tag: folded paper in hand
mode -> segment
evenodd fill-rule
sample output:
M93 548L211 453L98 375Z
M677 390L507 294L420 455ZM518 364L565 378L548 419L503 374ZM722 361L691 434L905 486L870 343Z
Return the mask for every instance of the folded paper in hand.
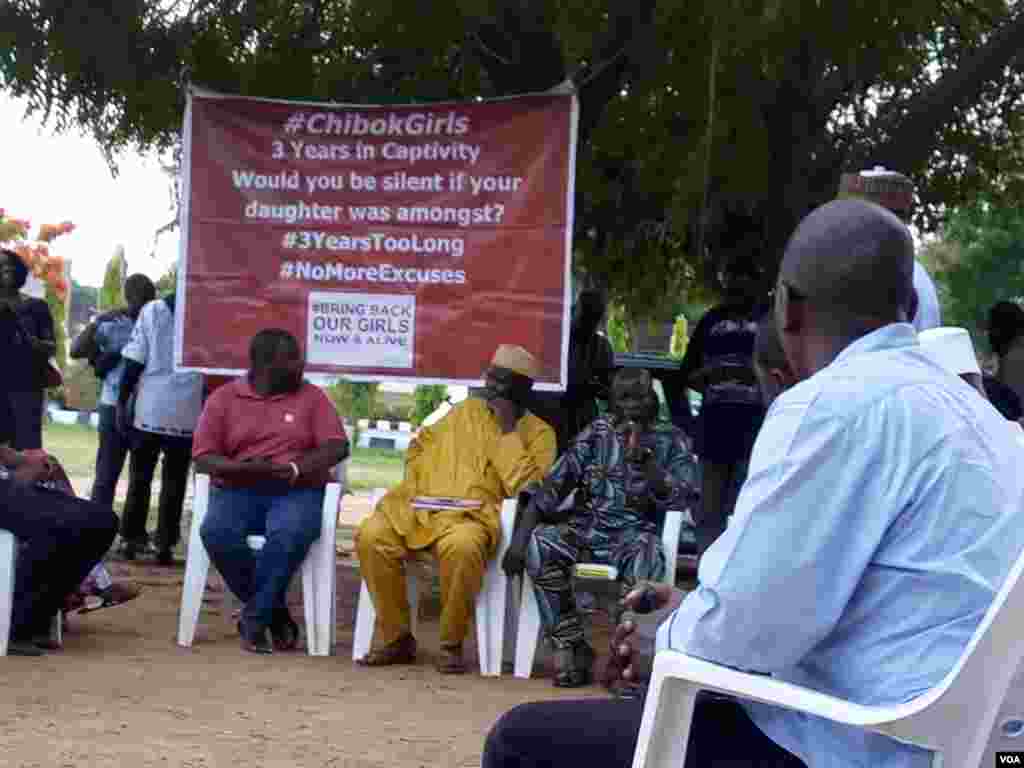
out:
M469 510L478 509L483 506L483 502L479 500L465 499L450 497L416 496L413 500L412 505L414 509L439 510Z

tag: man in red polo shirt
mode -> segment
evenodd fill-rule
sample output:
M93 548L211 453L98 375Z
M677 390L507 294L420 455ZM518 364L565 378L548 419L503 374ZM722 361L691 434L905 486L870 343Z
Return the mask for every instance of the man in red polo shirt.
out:
M342 423L331 401L320 389L303 381L303 359L297 339L285 330L269 329L256 334L250 344L250 372L218 388L207 401L194 436L193 457L197 470L213 477L209 508L200 533L209 555L230 588L245 605L239 625L243 649L258 653L272 653L268 629L277 650L292 650L298 645L298 629L285 604L287 586L320 532L324 490L333 467L348 457L349 447ZM266 542L257 560L246 544L247 535L266 535Z

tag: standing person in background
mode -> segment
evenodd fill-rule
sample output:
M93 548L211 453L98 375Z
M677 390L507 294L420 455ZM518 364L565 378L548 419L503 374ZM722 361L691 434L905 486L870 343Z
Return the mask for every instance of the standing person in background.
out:
M867 170L854 174L842 174L838 198L862 198L879 205L895 214L903 223L909 226L913 212L914 198L914 186L912 181L903 174L877 166L872 170ZM910 312L910 320L918 332L941 326L941 315L939 299L933 280L920 262L915 259L913 275L913 294Z
M755 266L751 264L736 271L727 279L725 301L707 312L696 325L678 372L665 382L673 390L669 400L674 423L693 437L695 451L700 458L701 478L701 498L696 531L698 553L702 554L724 530L745 477L750 452L764 416L764 409L753 368L754 343L757 330L756 318L768 308L758 301L760 277ZM686 388L692 388L702 393L702 406L695 421L690 413Z
M988 319L988 331L990 346L998 359L997 381L1014 392L1019 401L1024 401L1024 310L1018 304L1008 301L1000 301L990 309Z
M602 294L593 290L585 290L580 294L574 307L570 339L567 388L562 400L564 413L567 421L564 430L558 434L559 454L563 453L576 436L598 416L598 399L607 399L611 373L614 366L614 354L610 343L606 337L598 332L605 318L607 306Z
M150 504L152 482L158 458L163 455L158 524L156 537L157 559L161 565L173 564L173 550L180 538L180 525L192 450L192 437L202 409L203 382L200 374L174 372L173 356L175 295L147 303L140 313L130 342L122 350L126 365L118 397L118 426L123 432L131 430L130 480L122 521L123 557L130 560L149 543L146 527Z
M143 274L135 274L128 277L124 286L124 294L128 307L111 310L99 316L83 330L71 345L70 356L75 359L87 359L102 383L99 411L99 442L96 455L95 476L90 497L92 501L108 506L113 506L116 488L129 448L127 439L116 426L116 411L119 389L126 365L120 353L131 339L134 325L144 305L155 299L155 288L151 280Z
M4 365L4 372L0 380L0 393L10 410L13 421L12 447L17 450L42 449L42 422L45 390L50 357L55 353L56 345L53 320L46 301L24 296L20 292L28 280L29 268L13 250L0 250L0 352Z
M568 357L567 385L564 393L550 392L536 392L532 394L531 409L555 430L559 455L563 454L576 436L599 415L597 399L607 399L611 373L614 367L614 353L608 339L599 332L605 318L607 307L605 299L599 291L588 289L579 294L573 308Z

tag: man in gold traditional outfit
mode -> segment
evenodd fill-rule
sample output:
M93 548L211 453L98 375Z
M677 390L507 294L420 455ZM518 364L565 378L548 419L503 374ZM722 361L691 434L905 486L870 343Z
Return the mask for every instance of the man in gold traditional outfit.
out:
M513 497L528 484L541 482L556 456L556 438L552 428L525 408L540 367L534 357L520 346L500 345L484 376L486 385L482 397L472 397L454 407L442 421L421 430L408 448L404 481L388 493L358 529L357 548L361 570L376 608L375 648L359 662L367 666L414 663L417 647L410 630L409 604L406 597L405 562L414 552L428 551L439 560L441 585L441 654L438 669L448 674L465 672L462 648L489 557L493 557L500 538L500 510L504 498Z

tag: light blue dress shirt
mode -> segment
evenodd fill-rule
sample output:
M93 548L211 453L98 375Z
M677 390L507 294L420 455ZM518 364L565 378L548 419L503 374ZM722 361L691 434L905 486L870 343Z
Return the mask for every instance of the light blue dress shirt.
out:
M1024 544L1024 447L998 412L973 389L926 358L909 323L884 327L848 346L832 364L779 397L769 411L754 448L748 475L729 527L701 559L698 587L659 629L657 644L731 667L769 673L778 678L867 706L907 702L941 681L957 661ZM761 731L813 768L916 768L930 765L931 753L884 736L771 706L747 702L744 706Z

